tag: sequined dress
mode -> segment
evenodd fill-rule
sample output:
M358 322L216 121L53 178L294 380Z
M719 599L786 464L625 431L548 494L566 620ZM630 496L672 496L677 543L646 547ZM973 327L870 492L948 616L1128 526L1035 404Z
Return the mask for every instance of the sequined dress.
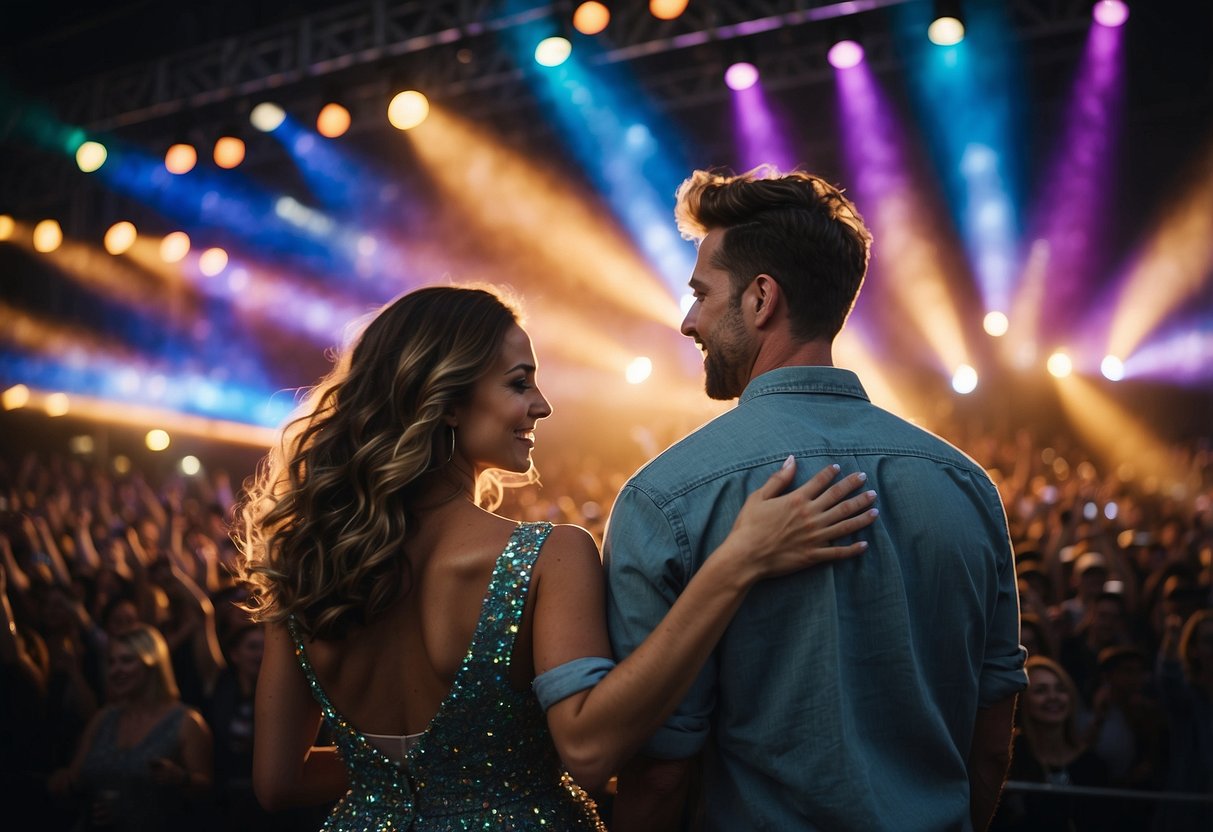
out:
M535 561L552 527L548 522L518 525L495 565L473 638L449 693L419 741L407 753L403 768L389 759L333 707L315 675L294 622L287 620L299 661L347 767L350 787L322 828L331 832L410 830L414 832L453 832L457 830L604 830L592 800L567 775L556 752L541 708L532 691L519 692L510 685L510 665Z

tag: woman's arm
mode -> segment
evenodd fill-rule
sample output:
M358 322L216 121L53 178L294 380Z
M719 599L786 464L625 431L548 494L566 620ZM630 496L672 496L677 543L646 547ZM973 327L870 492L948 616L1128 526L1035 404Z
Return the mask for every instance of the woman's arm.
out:
M180 762L165 758L153 760L151 764L153 778L156 782L174 787L194 796L200 796L209 792L213 779L213 741L212 732L202 716L191 708L187 708L181 727Z
M264 808L271 811L302 805L317 805L334 801L344 795L348 789L346 770L335 749L312 747L321 719L320 707L312 696L303 673L296 660L292 640L284 624L267 624L264 653L256 689L253 783L256 796Z
M795 465L786 465L747 500L731 533L704 563L663 620L637 650L591 688L569 696L548 708L547 719L557 748L574 779L591 789L605 782L665 720L681 700L752 585L762 579L861 553L867 544L831 547L829 541L852 533L872 523L876 515L872 491L845 500L864 480L856 473L829 487L838 470L831 465L788 496L776 497L792 480ZM534 648L536 674L579 657L611 655L605 625L603 577L598 552L589 535L574 527L559 527L552 532L537 570Z

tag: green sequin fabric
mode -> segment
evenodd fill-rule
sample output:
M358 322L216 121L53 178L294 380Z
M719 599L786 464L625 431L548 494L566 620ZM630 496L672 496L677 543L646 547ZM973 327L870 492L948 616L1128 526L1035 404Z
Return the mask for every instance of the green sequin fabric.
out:
M333 707L315 675L294 622L288 619L296 654L349 772L349 791L337 805L322 828L331 832L410 830L417 832L453 832L457 830L604 830L592 800L570 779L559 760L542 710L531 691L519 692L510 685L510 665L535 561L552 527L550 523L523 524L516 528L494 569L473 638L451 689L423 735L408 752L401 768L375 747Z

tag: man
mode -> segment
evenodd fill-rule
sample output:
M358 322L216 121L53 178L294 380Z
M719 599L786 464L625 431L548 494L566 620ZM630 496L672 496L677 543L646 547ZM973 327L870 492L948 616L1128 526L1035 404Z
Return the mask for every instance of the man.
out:
M679 829L688 783L701 772L705 830L967 830L987 827L1005 777L1015 696L1025 686L1013 558L1000 496L980 467L943 441L870 404L854 373L832 367L831 344L849 313L866 272L870 236L855 208L838 190L812 175L759 170L729 178L699 170L679 188L676 215L683 235L700 243L690 286L696 298L681 327L704 350L707 395L740 404L665 451L628 481L615 504L606 540L609 630L619 659L629 654L658 622L711 550L724 538L745 497L791 452L804 473L837 461L844 473L862 469L882 502L880 520L862 534L871 547L861 558L759 584L752 590L683 704L620 777L614 831Z

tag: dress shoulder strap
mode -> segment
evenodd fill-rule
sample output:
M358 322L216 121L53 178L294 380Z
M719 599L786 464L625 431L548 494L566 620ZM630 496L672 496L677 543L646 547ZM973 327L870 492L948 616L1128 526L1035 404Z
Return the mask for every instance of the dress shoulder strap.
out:
M295 655L303 672L314 697L319 704L325 717L332 722L338 720L339 716L321 685L309 660L294 615L289 615L286 620L286 626L294 644Z
M513 532L504 550L498 559L491 577L482 612L468 655L470 663L491 663L508 668L517 635L520 627L535 563L542 547L553 527L550 522L520 523Z

